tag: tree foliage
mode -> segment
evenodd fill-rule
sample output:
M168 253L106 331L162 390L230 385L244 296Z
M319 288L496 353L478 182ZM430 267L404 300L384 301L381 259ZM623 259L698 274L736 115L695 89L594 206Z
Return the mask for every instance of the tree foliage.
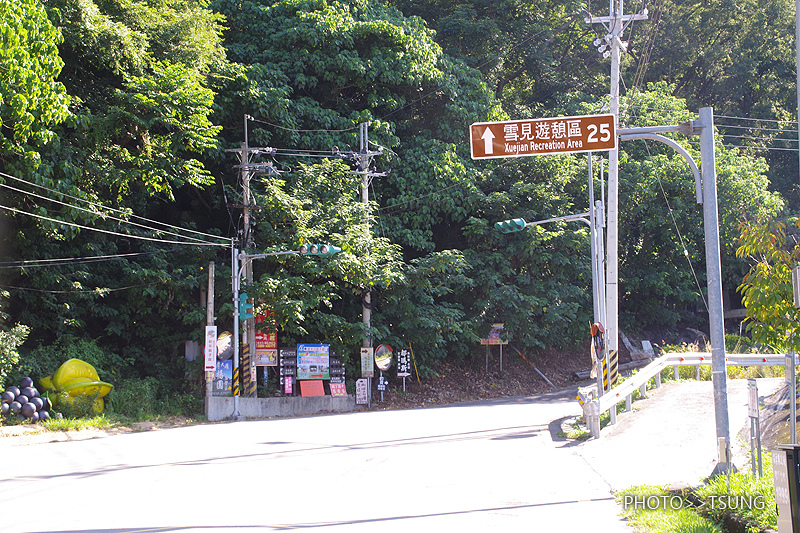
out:
M751 266L739 289L743 296L742 300L747 309L748 330L751 334L754 341L770 346L777 351L800 349L800 331L798 324L800 313L793 305L792 272L800 259L800 248L795 239L790 241L785 223L766 218L762 218L742 225L737 256L747 259Z
M495 221L518 217L534 221L588 211L589 193L585 154L473 162L466 142L471 122L596 113L607 107L607 63L590 44L602 29L584 23L581 4L570 0L529 3L477 0L0 0L5 70L0 68L0 156L3 205L19 211L2 214L2 260L17 267L0 270L1 285L14 288L7 311L11 320L31 326L30 351L43 366L47 349L71 353L89 346L130 374L183 377L179 343L199 336L205 313L199 302L209 260L217 260L217 301L229 302L230 250L163 242L190 238L179 227L239 240L246 231L254 237L249 253L295 250L301 243L326 242L343 248L335 257L279 256L254 260L255 279L246 289L261 310L270 309L282 343L328 341L345 356L356 353L364 335L395 345L412 343L421 365L432 366L447 357L471 355L493 322L504 322L515 344L528 350L576 344L592 319L589 229L581 221L548 223L506 236L493 229ZM786 121L794 110L789 5L753 0L734 6L724 0L702 3L667 0L652 8L651 20L631 25L621 72L625 85L620 121L626 127L674 124L693 119L696 106L712 104L717 112ZM683 158L663 144L633 140L620 146L620 291L623 328L698 322L702 310L705 274L702 211L694 198L695 182ZM734 248L742 222L776 217L786 208L780 192L793 194L787 175L795 164L769 153L762 159L718 142L716 148L724 286L736 287L749 266ZM247 134L248 145L275 148L252 155L262 171L252 177L251 227L244 228L240 209L244 202L235 154ZM368 187L369 203L361 202L358 124L368 123L374 178ZM371 330L361 322L363 295L369 290L373 301ZM699 162L694 137L672 136ZM231 326L231 303L217 312L222 328ZM33 262L43 259L70 259L45 266Z
M62 38L61 34L48 18L42 5L36 0L1 0L0 5L0 62L3 66L0 70L0 160L6 168L34 169L38 161L38 148L53 140L54 135L53 128L66 118L69 99L64 85L57 80L64 64L56 49Z

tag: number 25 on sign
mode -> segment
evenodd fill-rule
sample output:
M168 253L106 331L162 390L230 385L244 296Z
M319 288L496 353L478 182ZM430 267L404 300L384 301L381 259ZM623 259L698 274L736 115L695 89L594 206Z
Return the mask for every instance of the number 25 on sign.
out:
M473 123L470 129L471 154L473 159L513 157L610 150L616 149L617 138L613 114L561 117L495 122Z

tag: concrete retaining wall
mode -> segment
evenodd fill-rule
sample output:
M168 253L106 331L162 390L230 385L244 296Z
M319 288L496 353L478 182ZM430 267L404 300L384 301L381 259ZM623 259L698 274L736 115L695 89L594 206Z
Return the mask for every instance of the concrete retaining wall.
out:
M328 412L348 412L356 410L355 397L349 395L345 397L322 396L311 397L239 398L239 414L246 418L286 417L317 414ZM211 397L207 415L209 421L218 421L228 419L233 412L234 402L234 397Z

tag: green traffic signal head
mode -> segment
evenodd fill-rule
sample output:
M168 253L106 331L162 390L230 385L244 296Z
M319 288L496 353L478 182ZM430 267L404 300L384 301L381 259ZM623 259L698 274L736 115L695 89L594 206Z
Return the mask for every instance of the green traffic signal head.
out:
M253 314L249 312L253 307L253 304L247 303L248 296L247 293L239 293L239 319L243 321L253 317Z
M504 221L495 223L495 228L505 233L520 231L525 228L527 224L524 219L520 218L505 220Z
M299 250L300 254L307 255L332 256L341 251L340 248L332 245L324 244L302 244Z
M336 254L340 252L341 248L331 245L324 244L320 245L318 255L325 256L331 256Z

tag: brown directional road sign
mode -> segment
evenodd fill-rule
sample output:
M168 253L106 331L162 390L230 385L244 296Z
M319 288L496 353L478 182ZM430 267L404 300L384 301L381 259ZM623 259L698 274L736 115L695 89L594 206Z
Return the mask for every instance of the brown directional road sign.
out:
M471 154L473 159L514 157L566 153L612 150L618 145L613 114L606 114L493 122L473 123L470 129Z

